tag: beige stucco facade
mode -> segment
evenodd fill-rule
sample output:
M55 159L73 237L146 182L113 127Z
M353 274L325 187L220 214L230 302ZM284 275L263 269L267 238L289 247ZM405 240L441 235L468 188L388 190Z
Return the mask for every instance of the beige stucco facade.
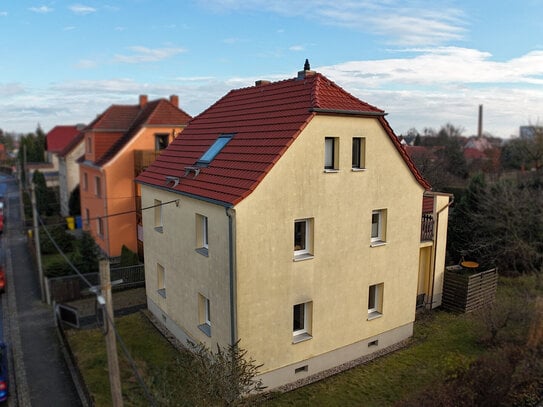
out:
M79 173L79 165L76 161L83 155L85 148L83 141L79 142L73 149L63 156L59 157L59 188L60 196L61 216L69 216L69 201L70 195L78 185L80 180Z
M143 212L147 292L149 309L180 339L225 345L236 339L262 367L260 371L265 384L272 388L300 379L395 344L411 336L415 316L417 294L428 282L420 282L421 264L420 255L429 246L427 266L443 264L445 245L435 256L433 248L441 241L431 242L422 247L420 239L422 202L424 191L377 119L368 117L316 115L251 194L233 207L142 185L142 201L145 208L161 203L159 214L155 209ZM294 256L294 223L306 218L310 225L309 237L310 255L299 257ZM365 138L365 169L351 169L352 137ZM337 171L324 171L325 137L335 137ZM306 307L305 335L293 335L293 306L305 303ZM372 211L382 212L383 242L371 242ZM208 218L208 251L198 250L199 215ZM201 296L209 299L211 319L210 332L200 329L203 321ZM379 287L378 312L368 313L369 286ZM442 270L434 280L434 294L440 294ZM446 209L441 212L439 226L446 235ZM437 196L440 206L445 208L449 197Z

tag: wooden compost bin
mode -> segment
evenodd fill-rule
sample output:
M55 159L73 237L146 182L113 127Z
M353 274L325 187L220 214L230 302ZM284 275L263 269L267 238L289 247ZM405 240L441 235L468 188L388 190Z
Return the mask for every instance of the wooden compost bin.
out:
M452 266L445 269L443 287L442 306L446 309L453 311L466 312L470 312L480 308L494 301L497 287L498 274L496 268L476 273L467 270L460 266Z

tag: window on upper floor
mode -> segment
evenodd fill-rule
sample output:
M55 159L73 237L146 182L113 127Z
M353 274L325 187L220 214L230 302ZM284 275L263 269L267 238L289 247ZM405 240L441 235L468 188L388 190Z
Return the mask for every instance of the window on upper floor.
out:
M211 307L209 298L208 298L201 294L198 294L198 314L199 323L198 328L208 336L211 337Z
M383 312L383 305L384 283L379 284L371 285L370 284L368 294L368 319L372 319L376 317L381 316Z
M166 148L169 144L169 134L156 134L155 137L155 149L156 151L160 151Z
M95 176L95 194L97 197L101 197L101 180L99 176Z
M373 210L371 220L371 243L374 245L378 245L386 242L386 227L387 213L386 209L382 209L378 210Z
M324 159L324 167L325 171L332 172L339 170L339 139L336 137L325 137L325 145L324 152L325 150Z
M305 302L293 306L293 342L297 342L312 338L312 302Z
M88 153L92 153L92 138L91 136L87 136L86 141L86 152Z
M365 146L366 142L365 138L359 137L353 137L352 142L352 170L365 169Z
M86 192L88 189L88 175L85 171L83 174L83 188Z
M87 226L90 225L90 212L88 208L85 208L85 214L86 222Z
M162 234L163 230L163 224L162 201L155 199L154 202L154 229Z
M166 287L165 274L165 270L163 266L161 264L157 263L156 267L157 277L157 293L164 298L166 298Z
M101 237L105 236L104 235L103 221L101 217L99 217L96 219L97 223L96 222L97 230L97 234Z
M196 214L196 223L195 227L196 229L196 251L204 256L208 256L209 245L208 238L208 217L204 216L205 215Z
M294 225L294 260L300 260L314 257L313 256L313 219L309 218L307 219L303 219L295 220Z

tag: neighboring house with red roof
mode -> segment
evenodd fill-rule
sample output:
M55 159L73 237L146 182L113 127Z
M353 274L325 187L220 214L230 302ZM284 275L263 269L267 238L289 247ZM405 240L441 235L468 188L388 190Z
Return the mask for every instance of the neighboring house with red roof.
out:
M77 125L78 132L74 138L57 153L58 160L59 182L59 193L61 213L62 216L66 217L70 215L69 204L70 195L79 187L79 164L77 160L84 154L85 145L84 144L84 125Z
M38 164L40 163L27 164L28 170L31 171L37 170L43 173L47 183L47 186L59 186L59 165L58 154L79 132L78 126L72 125L59 125L52 128L46 135L45 139L46 163Z
M139 186L134 183L134 179L184 128L191 117L178 107L178 96L172 95L169 100L163 99L148 101L147 95L140 95L139 104L133 105L112 105L84 129L83 142L85 147L84 156L79 159L80 175L81 212L85 229L90 231L96 242L105 254L110 257L120 256L123 244L135 252L142 253L141 204Z
M148 309L181 341L203 342L211 347L239 343L261 367L260 378L271 389L342 365L374 352L386 352L412 335L416 309L418 305L430 308L441 304L449 196L431 192L430 187L415 167L385 119L385 112L356 98L319 73L304 69L297 78L276 82L258 81L255 86L231 91L190 122L186 129L135 181L141 185L143 207L154 208L143 212L146 283ZM429 216L423 223L421 215L424 209Z

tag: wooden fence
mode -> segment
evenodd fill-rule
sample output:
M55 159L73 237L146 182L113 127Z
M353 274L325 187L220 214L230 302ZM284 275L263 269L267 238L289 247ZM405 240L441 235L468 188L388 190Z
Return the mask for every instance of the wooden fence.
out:
M452 311L467 312L473 311L493 302L494 301L497 287L498 275L496 268L474 274L466 272L461 266L452 266L445 269L442 302L444 308Z
M77 275L69 275L60 277L46 278L46 291L47 301L50 305L53 300L59 303L80 299L90 295L87 284ZM134 266L111 268L110 273L111 277L111 281L124 280L121 284L115 285L112 289L116 291L137 287L141 287L145 285L145 276L144 265L136 265ZM83 275L91 285L99 286L99 273L89 273Z

